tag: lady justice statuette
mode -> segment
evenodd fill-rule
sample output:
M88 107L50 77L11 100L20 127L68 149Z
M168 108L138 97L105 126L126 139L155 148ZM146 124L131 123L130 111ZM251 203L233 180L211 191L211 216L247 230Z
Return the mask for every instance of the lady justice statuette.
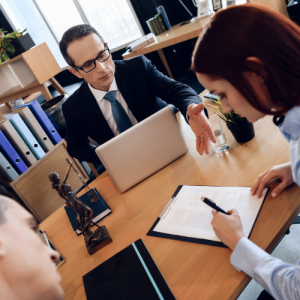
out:
M69 175L71 168L72 167L79 176L79 178L83 181L81 177L77 171L73 166L71 161L67 159L68 167L62 182L60 176L55 172L51 172L48 177L52 184L53 189L57 190L58 194L62 198L66 201L66 205L74 210L77 214L76 218L77 222L77 229L83 233L87 249L90 255L94 254L96 252L111 242L113 242L105 226L98 226L96 224L92 223L93 214L93 210L81 201L75 194L70 185L66 183L66 181ZM92 190L88 191L87 195L92 197L91 201L94 202L98 200ZM98 228L94 231L91 227L92 225L96 225Z

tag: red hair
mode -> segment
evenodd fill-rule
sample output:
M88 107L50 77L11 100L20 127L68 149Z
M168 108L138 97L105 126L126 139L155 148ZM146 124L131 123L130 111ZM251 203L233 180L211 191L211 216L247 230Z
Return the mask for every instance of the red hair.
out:
M199 38L195 47L192 60L192 67L193 71L229 81L246 99L254 107L265 114L276 114L283 113L295 106L300 106L300 27L283 15L265 6L252 4L247 4L230 7L217 13L212 19ZM255 72L263 78L273 103L282 109L276 112L272 111L260 103L259 98L243 74L247 71ZM263 67L257 63L246 63L247 57L256 57L263 62Z

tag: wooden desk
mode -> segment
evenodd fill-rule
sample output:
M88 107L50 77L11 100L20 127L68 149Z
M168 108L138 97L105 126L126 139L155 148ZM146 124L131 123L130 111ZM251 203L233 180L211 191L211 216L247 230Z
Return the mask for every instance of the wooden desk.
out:
M228 249L147 236L146 234L171 197L178 185L250 186L261 172L273 165L289 162L289 155L288 144L274 124L271 117L267 117L255 123L256 137L251 141L242 145L237 143L229 132L225 129L230 145L229 152L218 155L211 150L208 156L200 156L195 149L195 138L193 133L181 116L180 119L182 129L190 150L187 154L153 175L125 193L120 194L106 172L102 174L89 185L96 187L113 210L113 213L100 222L100 226L105 224L112 238L113 242L92 256L88 255L82 235L78 237L73 231L63 207L58 210L41 224L41 229L46 230L50 239L66 259L66 263L59 268L66 300L82 300L86 299L82 278L85 274L136 240L141 237L176 298L189 300L198 299L235 299L250 280L248 276L235 270L230 264L229 259L232 252ZM300 190L295 184L287 189L275 200L268 196L261 211L250 239L262 248L270 252L292 223L300 211Z
M134 52L126 52L122 55L124 59L153 52L153 51L157 51L167 71L170 78L173 78L171 71L169 67L166 59L162 50L162 49L188 40L199 36L203 28L209 23L211 16L200 18L194 18L194 21L188 24L181 26L178 24L174 26L170 29L155 37L155 42L148 45Z

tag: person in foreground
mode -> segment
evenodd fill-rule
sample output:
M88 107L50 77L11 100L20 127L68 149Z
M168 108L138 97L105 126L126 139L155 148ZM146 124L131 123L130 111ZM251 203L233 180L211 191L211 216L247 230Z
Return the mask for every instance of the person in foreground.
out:
M164 107L168 104L172 104L179 109L189 123L197 138L197 150L202 155L204 151L209 154L210 140L216 142L212 129L204 112L204 105L198 95L188 86L169 78L158 71L145 56L140 56L120 61L113 61L108 45L94 28L89 25L79 25L66 30L60 42L60 50L66 61L70 65L69 71L79 78L86 80L75 93L70 96L62 106L64 117L66 121L66 134L67 148L70 155L84 161L95 163L100 163L99 159L95 152L95 146L89 145L89 137L101 145L120 133L148 117Z
M62 300L64 297L62 289L60 285L61 278L57 271L55 263L59 258L59 254L51 249L42 242L37 233L38 229L37 223L33 216L23 208L15 201L3 195L5 192L0 184L0 299L11 300Z
M216 14L197 43L193 54L192 67L202 85L211 92L219 95L224 113L234 111L251 122L255 122L267 115L274 115L274 121L290 144L290 152L291 162L271 168L259 176L251 188L252 195L256 194L260 197L263 189L271 179L278 178L282 181L271 192L271 197L276 197L285 188L294 182L300 186L300 27L284 16L264 6L246 4L229 8ZM276 299L300 299L300 262L296 265L287 264L269 255L250 241L244 235L240 218L236 210L230 210L228 215L213 211L213 219L211 223L216 234L233 252L230 260L232 265L239 271L243 271L253 278L260 284Z

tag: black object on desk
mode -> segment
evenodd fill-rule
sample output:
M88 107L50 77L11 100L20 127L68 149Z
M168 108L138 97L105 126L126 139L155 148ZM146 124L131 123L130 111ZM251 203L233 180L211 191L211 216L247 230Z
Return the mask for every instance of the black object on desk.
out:
M62 256L58 250L56 249L52 243L48 238L45 231L40 230L39 229L38 234L43 242L51 249L59 253L60 256L57 262L55 263L57 268L58 268L67 261L62 257Z
M189 21L185 21L181 23L180 22L180 26L181 26L191 23L191 20L187 20Z
M219 97L217 95L209 93L208 91L204 96L204 98L207 98L212 100L215 101L219 100Z
M97 190L97 189L93 188L92 191L98 196L99 200L95 202L91 202L91 198L87 195L91 192L90 191L86 193L79 197L82 202L88 206L93 210L93 217L92 222L95 223L99 222L102 219L113 212L112 211L111 209L105 201ZM81 234L81 231L77 229L77 223L76 218L77 214L72 208L65 206L65 210L68 216L74 231L79 235Z
M211 200L207 198L203 197L201 197L201 200L209 206L217 211L228 215L228 213L226 212L218 206Z
M147 300L175 300L175 298L152 258L146 247L141 239L139 239L82 277L83 279L87 300L96 300L100 299L107 300L142 300L140 299Z

